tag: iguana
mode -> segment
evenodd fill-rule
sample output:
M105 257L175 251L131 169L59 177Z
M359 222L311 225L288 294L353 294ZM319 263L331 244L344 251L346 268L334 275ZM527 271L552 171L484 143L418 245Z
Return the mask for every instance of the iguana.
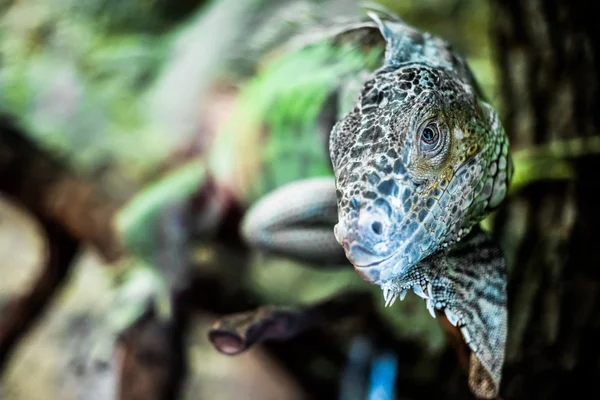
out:
M245 239L255 246L269 251L318 255L325 259L328 251L332 257L338 250L332 243L336 240L363 279L381 286L386 305L391 305L398 297L402 300L409 288L424 299L432 317L438 309L460 332L471 350L469 386L478 397L493 398L499 393L507 329L506 292L506 270L502 252L478 225L506 196L513 169L508 140L496 112L483 98L465 60L441 39L412 28L396 16L388 14L385 21L371 11L372 18L386 43L384 63L363 83L354 106L344 114L331 131L329 149L334 177L301 180L282 187L262 199L248 211L244 225ZM331 215L335 203L337 214L334 234L328 235L325 228L311 228L317 218Z
M396 16L380 10L367 21L346 21L291 42L244 88L227 126L217 134L206 159L196 160L165 179L173 196L167 203L176 204L199 190L206 190L198 215L203 238L215 233L233 203L247 209L239 230L250 247L286 256L299 261L324 265L352 263L363 279L381 286L388 306L410 288L427 300L427 307L435 317L434 309L444 310L446 318L459 328L473 352L469 382L472 391L480 397L494 397L498 392L503 362L506 330L505 268L501 252L478 226L478 222L503 199L513 170L506 136L494 111L482 98L466 62L442 40L409 27ZM151 195L135 199L122 213L121 225L128 248L153 247L147 233L155 231L156 215L139 216L154 210ZM164 272L175 276L172 281L186 280L167 264Z

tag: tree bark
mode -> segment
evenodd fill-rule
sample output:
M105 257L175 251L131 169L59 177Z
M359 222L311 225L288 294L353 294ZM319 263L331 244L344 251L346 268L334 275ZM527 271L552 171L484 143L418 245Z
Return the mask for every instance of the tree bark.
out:
M560 181L543 181L530 185L507 202L495 217L494 234L505 250L509 269L508 295L509 299L509 332L501 394L504 399L556 399L570 397L575 393L593 393L600 371L600 261L600 252L592 248L600 236L600 210L595 193L600 189L600 181L596 175L600 168L600 156L589 155L570 159L575 175L572 179ZM600 50L600 36L596 35L598 9L597 2L573 0L497 0L492 2L492 22L501 77L503 123L510 137L512 150L548 143L552 141L600 134L600 98L598 77Z

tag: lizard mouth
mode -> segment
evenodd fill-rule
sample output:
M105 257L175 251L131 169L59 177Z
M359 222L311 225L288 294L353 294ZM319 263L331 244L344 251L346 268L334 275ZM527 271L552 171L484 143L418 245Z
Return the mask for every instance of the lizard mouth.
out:
M371 267L379 265L389 259L393 255L382 255L358 244L353 244L349 245L346 241L343 246L347 257L355 267L364 268Z
M362 264L358 263L353 263L353 264L355 268L364 269L379 267L387 261L391 259L395 254L390 254L392 255L385 256L385 257L370 263L366 263Z
M368 263L359 263L355 260L351 260L355 270L363 280L373 284L383 285L402 276L404 276L415 263L410 261L406 256L405 248L401 248L390 254L387 254L379 258Z
M393 258L395 254L392 254L368 263L359 263L352 259L347 251L347 256L353 265L355 270L362 279L370 283L377 284L384 280L386 280L390 277L387 277L392 270L388 264L389 260Z

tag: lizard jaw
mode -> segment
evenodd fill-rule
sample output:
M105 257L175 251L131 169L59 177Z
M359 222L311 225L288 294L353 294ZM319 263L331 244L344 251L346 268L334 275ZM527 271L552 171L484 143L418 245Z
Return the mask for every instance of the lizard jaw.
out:
M391 281L396 281L410 270L415 264L408 261L405 256L404 251L405 247L402 247L401 249L381 259L366 265L361 265L347 255L348 259L351 260L356 272L366 281L370 283L379 285L383 288L385 286L391 288Z
M353 262L354 269L360 277L364 280L369 283L376 284L381 284L382 280L382 272L386 272L385 268L381 268L383 263L387 262L393 255L384 259L365 265L361 265L355 262ZM352 259L348 255L347 253L347 259Z

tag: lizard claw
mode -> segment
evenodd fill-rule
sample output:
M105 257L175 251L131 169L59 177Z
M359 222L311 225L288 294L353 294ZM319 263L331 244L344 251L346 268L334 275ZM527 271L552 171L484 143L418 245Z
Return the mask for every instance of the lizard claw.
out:
M458 320L459 322L458 318L455 313L451 311L447 306L444 310L446 317L450 323L454 326L457 326Z
M400 292L400 301L403 301L407 293L407 291L408 290L404 289Z
M395 302L398 296L398 293L394 291L390 299L388 304L386 304L386 306L391 307Z
M430 298L424 293L422 286L418 284L417 284L413 286L413 292L417 295L422 298L426 299Z
M436 316L432 300L429 298L428 300L427 298L426 305L427 309L432 317L435 318L436 318Z

